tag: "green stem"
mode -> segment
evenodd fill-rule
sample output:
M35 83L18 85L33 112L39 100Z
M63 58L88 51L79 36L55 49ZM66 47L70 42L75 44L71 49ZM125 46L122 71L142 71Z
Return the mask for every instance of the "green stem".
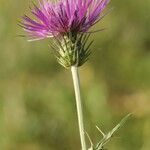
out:
M78 67L74 66L72 66L71 69L73 81L75 93L76 101L77 112L78 118L78 123L79 127L80 137L81 142L82 150L86 150L86 145L85 138L84 129L83 118L82 107L81 100L80 87L80 83L78 71Z

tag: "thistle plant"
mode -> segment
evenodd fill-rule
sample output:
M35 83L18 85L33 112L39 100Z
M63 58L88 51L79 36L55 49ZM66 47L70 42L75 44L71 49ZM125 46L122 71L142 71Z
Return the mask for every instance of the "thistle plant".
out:
M81 96L80 89L80 83L78 69L81 66L88 60L91 53L91 46L93 42L89 40L90 35L94 32L89 29L97 23L106 15L103 11L108 4L109 4L109 0L60 0L53 2L46 0L38 0L39 4L38 6L34 4L33 8L31 8L31 12L33 19L25 14L19 24L27 33L28 41L32 41L39 40L47 38L51 38L51 47L58 62L60 64L65 68L71 70L72 74L73 81L75 93L77 110L79 130L82 150L87 150L85 139L85 132L83 119L82 106ZM90 150L100 150L104 149L104 145L108 142L116 130L118 130L124 122L128 116L119 123L112 131L105 135L98 127L98 130L103 134L103 138L95 147L90 138L88 134L87 135L90 141L91 145Z

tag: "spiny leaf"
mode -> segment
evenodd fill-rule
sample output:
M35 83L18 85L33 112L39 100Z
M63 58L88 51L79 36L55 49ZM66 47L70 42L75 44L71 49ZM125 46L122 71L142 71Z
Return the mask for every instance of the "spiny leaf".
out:
M105 144L110 141L113 135L122 127L131 116L131 114L129 114L123 118L119 123L119 124L116 125L111 131L106 134L105 133L101 141L97 144L96 149L97 150L102 150Z

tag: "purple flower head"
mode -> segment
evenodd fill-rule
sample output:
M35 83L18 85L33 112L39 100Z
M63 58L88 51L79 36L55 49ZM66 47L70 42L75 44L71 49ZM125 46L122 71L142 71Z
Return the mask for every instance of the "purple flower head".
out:
M75 34L76 35L79 33L83 33L88 31L90 27L91 27L96 23L102 18L102 12L109 2L109 0L60 0L56 2L51 2L46 0L42 0L42 2L39 0L39 6L38 8L35 4L33 9L31 9L31 14L32 12L34 20L27 16L23 16L23 20L20 24L25 30L28 33L30 40L37 40L46 38L51 37L58 36L70 33L74 35Z

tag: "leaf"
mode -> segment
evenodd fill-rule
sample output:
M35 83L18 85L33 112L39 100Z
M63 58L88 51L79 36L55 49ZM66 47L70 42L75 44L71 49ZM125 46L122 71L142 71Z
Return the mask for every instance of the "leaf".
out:
M122 127L131 116L131 114L129 114L123 118L119 123L119 124L116 125L111 131L104 135L101 141L97 144L96 149L96 150L100 150L104 149L104 145L111 140L112 136Z

